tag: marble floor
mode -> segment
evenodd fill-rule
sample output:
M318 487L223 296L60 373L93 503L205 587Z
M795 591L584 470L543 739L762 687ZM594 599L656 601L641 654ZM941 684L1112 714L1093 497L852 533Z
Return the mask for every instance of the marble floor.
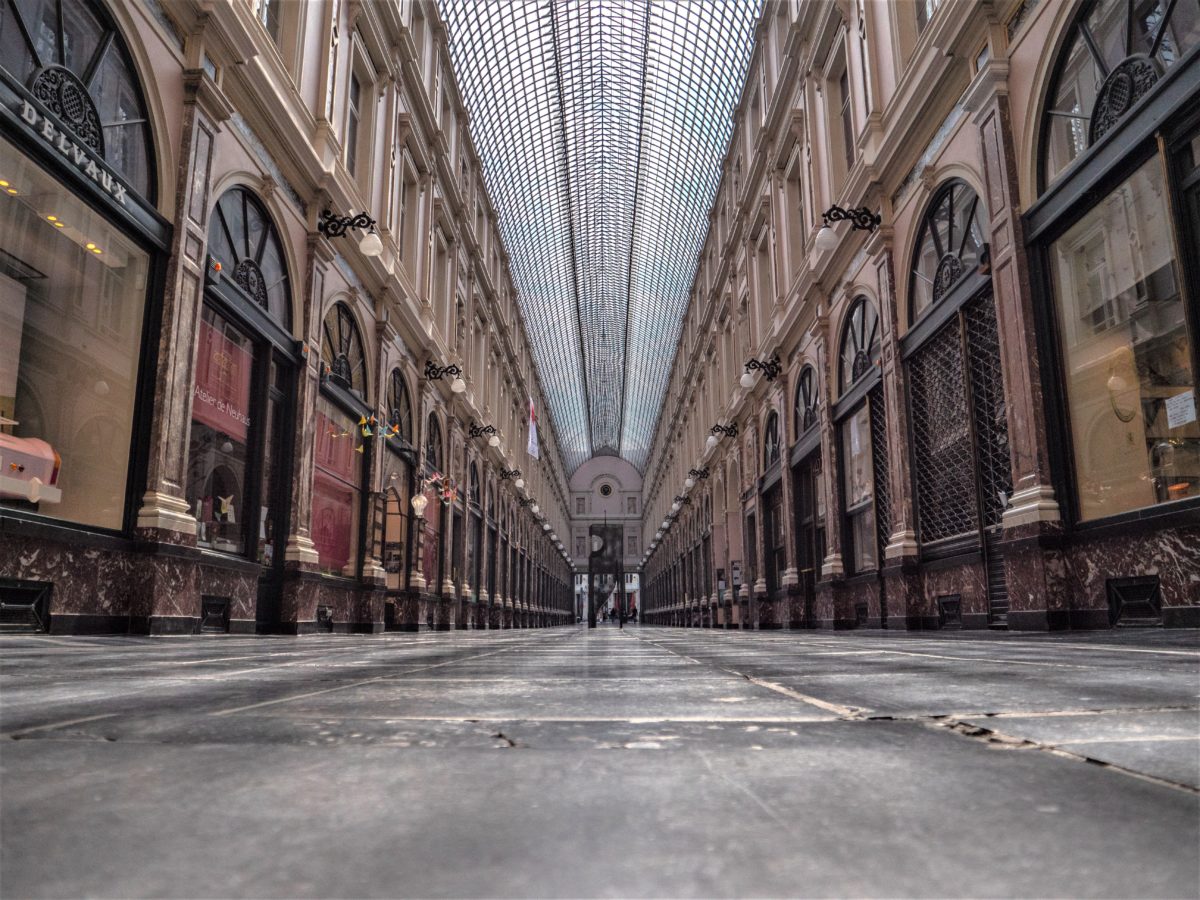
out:
M979 896L1196 897L1200 892L1200 634L1194 631L1138 630L1057 635L725 632L606 626L546 630L304 637L77 638L22 635L0 636L0 897L274 897Z

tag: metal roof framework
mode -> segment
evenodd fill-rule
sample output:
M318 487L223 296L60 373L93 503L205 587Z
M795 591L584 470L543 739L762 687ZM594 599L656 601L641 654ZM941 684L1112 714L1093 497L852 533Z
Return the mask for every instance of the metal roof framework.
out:
M440 0L456 76L470 114L471 130L511 264L518 298L567 469L571 472L593 455L618 454L643 471L664 396L732 125L731 116L741 92L762 0L527 0L523 1Z

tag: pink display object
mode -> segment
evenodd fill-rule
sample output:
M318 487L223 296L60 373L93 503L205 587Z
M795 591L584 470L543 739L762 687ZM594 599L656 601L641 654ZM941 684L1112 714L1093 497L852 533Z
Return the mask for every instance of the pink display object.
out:
M62 498L61 490L56 485L62 460L49 443L37 438L18 437L0 432L0 499L20 499L35 503L59 503Z

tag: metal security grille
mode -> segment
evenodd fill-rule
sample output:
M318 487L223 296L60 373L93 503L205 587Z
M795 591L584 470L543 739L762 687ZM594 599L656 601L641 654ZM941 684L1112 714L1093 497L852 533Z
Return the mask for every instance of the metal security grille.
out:
M941 328L911 358L908 363L919 536L923 544L978 531L978 522L971 430L967 399L968 393L967 374L963 356L961 325L957 316Z
M1011 464L997 322L993 296L990 292L971 301L965 308L964 316L967 338L971 396L976 437L976 456L978 468L984 528L998 525L1012 490Z
M870 424L872 440L872 454L874 475L875 509L879 565L884 560L884 550L889 541L891 525L891 493L890 489L887 424L882 383L873 388L869 394Z

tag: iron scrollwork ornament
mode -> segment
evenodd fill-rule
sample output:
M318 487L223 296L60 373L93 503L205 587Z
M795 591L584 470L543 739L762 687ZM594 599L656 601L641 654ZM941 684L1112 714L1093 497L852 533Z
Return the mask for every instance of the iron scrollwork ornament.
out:
M456 365L452 364L440 367L436 365L431 361L427 361L424 373L427 380L439 380L446 376L455 377L461 377L462 373L461 368Z
M726 426L722 426L718 424L714 425L710 430L711 435L722 435L733 438L738 436L739 430L736 422Z
M1124 59L1111 71L1101 86L1093 105L1089 131L1089 145L1093 144L1117 124L1127 111L1154 87L1160 77L1159 66L1155 60L1142 54L1135 54Z
M963 274L963 267L961 259L953 253L947 253L941 259L936 270L932 290L932 299L934 303L940 301L959 280Z
M324 210L321 214L317 226L318 231L331 238L345 235L349 229L373 229L376 224L376 220L368 216L366 212L362 212L355 215L343 216L337 216L329 210Z
M847 210L835 204L823 213L823 222L825 226L829 226L831 222L842 221L850 221L853 230L861 230L872 231L882 223L881 215L873 213L867 206Z
M248 257L238 262L233 273L233 281L244 291L263 309L268 309L268 297L263 274L257 263Z
M747 373L756 370L761 370L764 376L768 381L772 381L779 375L782 370L782 366L779 356L777 355L768 360L759 360L756 358L752 358L745 363L745 369Z
M31 80L31 92L41 103L63 122L69 126L76 137L101 157L105 157L104 138L100 118L86 85L69 69L55 64L38 70Z

